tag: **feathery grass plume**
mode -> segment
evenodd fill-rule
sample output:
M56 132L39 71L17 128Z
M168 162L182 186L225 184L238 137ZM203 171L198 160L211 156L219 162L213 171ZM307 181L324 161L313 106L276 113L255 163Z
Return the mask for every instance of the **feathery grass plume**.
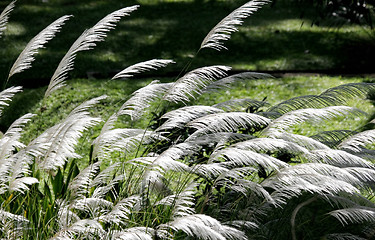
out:
M116 79L120 78L124 79L133 77L135 73L136 74L137 74L152 70L157 70L158 68L165 67L169 64L174 63L176 63L172 60L157 59L154 59L138 63L128 67L123 70L114 76L112 79Z
M326 149L323 149L319 150L313 150L305 154L306 159L308 159L308 161L325 163L333 166L342 167L359 167L370 168L374 169L375 167L373 163L362 158L357 156L341 150Z
M322 108L330 106L338 105L340 102L333 98L325 96L315 95L303 95L305 96L300 96L289 99L282 102L278 104L273 106L266 110L268 112L276 112L282 114L292 111L309 108Z
M149 107L151 103L162 96L172 85L172 83L160 83L158 79L151 82L151 83L144 87L139 89L133 93L131 97L122 105L117 114L118 115L122 115L126 114L130 116L133 122L137 120L143 115L145 109Z
M344 193L351 195L356 195L361 191L357 188L364 185L364 184L359 177L363 177L363 173L358 177L353 174L346 169L336 167L325 164L318 163L301 164L282 169L276 174L266 179L262 184L263 187L269 187L276 190L271 195L275 200L281 204L285 204L287 200L307 192L309 193L321 195L323 197L330 194L332 196Z
M20 215L13 214L4 210L0 208L0 232L4 238L5 235L7 237L4 239L21 239L22 235L23 237L24 229L29 225L29 221L24 217Z
M310 137L330 147L331 148L337 148L340 143L345 139L358 133L359 132L348 130L333 130L331 131L324 131Z
M140 203L141 199L142 198L138 195L132 195L132 196L122 199L115 204L111 210L105 214L102 215L97 219L101 222L119 225L125 225L129 218L135 205Z
M87 129L96 125L101 121L99 118L95 118L86 116L79 116L79 118L74 119L72 118L66 119L61 123L54 126L49 129L37 138L37 142L33 141L33 144L40 143L39 140L44 141L50 141L51 145L45 154L38 162L38 166L42 169L46 170L53 171L57 170L57 168L62 167L68 158L80 158L80 155L76 154L74 148L77 144L79 139Z
M338 147L340 149L349 151L357 153L359 153L367 146L375 142L375 130L368 130L366 131L360 132L356 134L351 136L340 143Z
M82 51L89 50L96 46L96 42L103 41L106 36L107 32L114 28L116 23L124 16L129 16L130 13L136 10L140 6L137 5L129 7L123 8L114 12L109 14L92 27L84 31L81 35L73 44L65 55L60 62L51 79L48 87L45 93L45 97L48 97L51 93L64 86L67 75L69 71L73 70L74 61L78 52Z
M367 239L350 233L331 233L333 234L328 234L324 237L328 240L365 240Z
M196 189L197 185L197 184L193 182L183 189L183 191L177 194L170 195L162 199L155 203L156 207L158 205L172 206L172 219L180 217L185 216L191 215L195 213L194 204L195 206L194 197L196 193L195 187Z
M231 169L246 166L261 166L265 169L269 169L270 171L275 170L277 171L282 168L288 167L290 165L276 158L266 155L257 153L253 151L234 148L229 147L219 151L215 155L211 155L208 163L221 162L223 158L225 161L220 164L227 168Z
M207 115L203 117L195 119L187 124L187 126L198 130L190 135L187 141L197 136L201 136L209 133L222 132L233 132L238 130L242 128L245 129L253 128L257 129L266 127L271 121L270 119L252 113L236 112L232 112L228 113L219 113Z
M108 212L113 206L113 202L106 200L102 198L88 197L84 197L76 200L70 204L70 208L74 210L78 210L82 212L87 215L89 219L93 219L97 218L104 213Z
M326 176L322 174L311 172L306 173L300 173L299 172L300 176L296 175L286 175L289 173L278 173L276 177L272 176L264 180L261 185L265 188L270 188L275 190L271 194L277 205L281 206L287 204L290 199L300 196L307 193L314 194L324 197L327 195L333 196L334 195L339 195L345 193L352 195L356 195L360 192L358 188L355 187L351 184L341 180L335 179L334 177Z
M128 228L118 231L112 231L114 232L110 233L111 237L107 239L122 240L150 240L154 239L155 235L155 231L153 228L149 227L130 227L132 228ZM159 236L160 237L162 238L159 239L165 239Z
M55 21L43 30L32 39L29 42L20 54L13 65L8 75L8 79L13 75L21 72L31 67L31 63L35 60L34 55L38 53L38 49L43 48L46 43L54 37L57 32L59 32L62 26L71 16L66 14L65 16L61 17Z
M340 209L332 211L328 214L332 216L338 220L344 226L351 224L362 224L368 222L375 222L375 208L371 208L358 206L358 207L347 208L345 209Z
M256 169L246 167L242 168L237 168L224 172L218 176L215 180L213 185L217 187L224 186L229 189L235 192L240 193L245 197L249 197L253 193L255 194L263 200L266 200L267 202L272 204L274 201L269 193L259 184L250 180L245 179Z
M76 239L83 236L88 239L101 239L104 237L106 233L102 226L98 221L89 219L83 219L75 222L70 225L66 228L62 229L57 233L56 233L52 239L56 240L67 239Z
M108 130L104 132L101 132L99 136L93 141L93 148L92 157L93 159L98 158L100 159L105 157L112 152L119 151L123 151L125 147L132 143L136 145L140 139L139 135L140 136L144 135L150 136L151 132L140 129L111 129L113 130ZM126 138L129 141L124 142ZM128 150L131 151L131 149Z
M346 116L347 114L360 115L366 115L366 113L358 109L346 106L333 106L320 109L310 109L312 108L296 110L289 112L274 120L263 130L262 134L267 136L271 136L277 132L284 132L294 125L307 121L317 122L323 120L328 120L340 116Z
M210 31L201 44L200 49L207 48L211 48L219 51L222 49L228 49L223 45L223 41L229 40L232 33L238 31L237 26L243 25L243 20L259 9L261 7L270 2L267 0L262 1L258 0L254 0L248 2L235 10L223 19Z
M216 80L227 76L227 72L232 68L225 66L218 65L216 66L212 66L199 68L194 70L187 73L176 81L170 88L164 96L164 100L175 103L182 102L187 102L197 94L201 94L204 88L211 83Z
M197 118L210 114L219 113L224 111L222 110L214 107L206 106L185 106L168 112L159 118L167 120L159 127L155 130L160 132L163 131L169 131L176 128L180 128L178 129L184 128L187 123Z
M272 134L272 138L282 139L286 141L292 142L309 150L322 149L330 149L328 146L314 139L303 135L288 133L284 132L284 133L277 132L273 132Z
M273 78L273 76L269 74L264 73L250 72L242 72L244 73L235 74L224 78L214 82L207 86L203 91L204 93L217 91L226 88L230 88L231 84L241 81L256 79L260 79Z
M265 101L260 101L252 99L246 99L233 99L223 102L214 105L211 107L222 109L227 112L243 111L245 109L246 111L251 113L256 111L260 108L265 106L269 106L270 104Z
M8 22L10 14L13 10L15 6L15 2L17 1L12 1L11 3L7 5L5 9L1 12L0 17L0 37L1 39L2 35L6 28L6 26Z
M307 149L292 142L287 141L282 139L264 138L254 138L256 139L252 139L245 141L239 142L232 145L229 147L236 148L246 150L251 150L257 152L262 152L267 153L271 152L284 151L289 152L293 154L307 154L311 153Z
M32 114L26 114L18 119L11 125L7 131L2 137L0 140L0 165L3 160L4 160L11 155L14 150L25 148L24 144L19 141L21 137L21 133L26 123L29 122L34 115Z
M99 123L102 119L89 116L88 109L97 104L102 100L106 98L106 96L102 96L86 101L74 109L62 122L55 125L48 129L30 143L29 145L44 143L52 143L42 158L37 159L38 165L39 168L50 171L54 171L65 163L68 158L79 158L80 156L76 153L74 148L77 144L79 139L87 129Z
M22 87L16 86L18 87L11 87L4 90L0 92L0 115L1 115L4 108L4 107L9 105L8 102L10 102L14 95L17 93L22 91Z
M364 98L367 97L369 93L375 90L375 83L368 83L363 82L359 83L351 83L342 85L328 89L322 93L321 92L320 96L327 97L331 98L332 100L337 102L338 100L341 104L345 104L349 99L356 97Z
M195 214L193 215L183 216L175 219L169 223L159 225L158 229L168 230L169 229L177 233L177 232L181 231L191 237L198 239L221 240L230 239L234 239L243 240L248 239L243 232L232 227L227 226L222 224L217 220L209 216L201 214Z
M89 188L93 180L94 176L98 173L100 167L101 161L91 164L80 172L69 184L68 188L71 192L71 196L74 198L80 198L84 197L88 194L89 190Z

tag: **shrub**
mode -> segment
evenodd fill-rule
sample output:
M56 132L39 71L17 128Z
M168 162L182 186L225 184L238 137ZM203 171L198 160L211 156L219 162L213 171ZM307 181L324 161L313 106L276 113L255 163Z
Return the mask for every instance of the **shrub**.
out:
M35 115L27 114L15 121L3 135L0 141L0 214L1 237L5 238L58 239L315 239L373 239L373 226L375 219L375 207L372 201L375 172L371 147L375 138L374 130L358 131L345 130L327 131L308 137L293 132L293 126L306 122L317 124L342 116L367 116L363 111L345 105L347 100L354 97L366 97L375 87L372 83L348 84L329 89L320 94L292 98L271 107L265 100L237 99L209 106L193 105L192 100L197 96L230 86L234 82L257 78L269 78L267 74L249 72L228 76L229 67L218 65L183 71L174 83L162 83L155 81L133 93L121 107L106 120L91 116L89 110L104 100L106 96L97 97L80 104L62 121L49 128L26 145L20 141L23 129ZM63 87L78 52L94 47L121 18L136 10L139 6L132 6L111 13L81 35L67 52L57 69L45 94L45 99L54 94L64 94L56 90ZM212 29L199 48L224 49L223 41L228 40L241 21L267 2L254 0L235 10ZM9 77L30 67L37 50L52 38L69 16L64 16L56 21L31 40L10 71ZM84 131L100 125L101 129L91 144L87 163L80 169L78 162L80 157L75 148ZM128 78L138 73L166 66L174 61L155 59L130 66L113 78ZM118 118L125 116L133 122L145 117L149 122L145 129L115 128ZM21 87L10 87L0 93L0 110L9 103ZM9 13L14 6L13 1L0 17L0 30L4 28Z

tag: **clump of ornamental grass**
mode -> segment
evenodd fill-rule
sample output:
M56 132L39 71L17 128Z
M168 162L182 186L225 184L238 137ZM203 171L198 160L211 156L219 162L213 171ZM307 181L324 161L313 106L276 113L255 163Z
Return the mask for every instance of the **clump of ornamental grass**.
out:
M318 130L320 125L339 117L353 116L366 118L367 113L346 105L350 98L365 98L375 87L372 83L347 84L329 89L320 94L293 98L272 106L264 100L235 99L209 106L194 105L194 99L198 96L222 89L230 89L232 83L251 79L270 78L268 74L248 72L230 75L230 67L218 65L191 69L186 68L173 83L161 83L156 80L136 91L107 120L92 116L88 111L108 97L96 97L81 104L60 122L49 128L26 145L20 141L23 130L35 115L27 114L16 120L2 136L0 144L0 236L6 239L302 239L370 239L374 237L375 207L373 201L375 176L373 143L375 139L375 131L371 129L365 131L348 129L321 132L311 137L293 133L293 127L310 121ZM102 41L120 19L131 14L140 6L130 6L111 13L81 34L64 56L52 77L45 94L45 99L54 94L65 94L57 89L63 88L79 52L93 48L97 42ZM202 49L225 50L224 43L244 20L268 1L250 1L232 12L210 31L202 43L196 57ZM12 76L31 67L35 55L60 29L70 16L60 18L43 30L28 43L10 70L6 84L10 84ZM152 59L127 67L112 78L131 78L142 72L168 66L173 60ZM75 149L83 133L95 126L101 126L100 132L94 137L89 150L88 162L78 166L77 162L82 158ZM125 115L133 122L145 117L150 122L144 129L116 128L116 122ZM7 106L14 95L21 91L21 87L9 87L0 93L0 110ZM0 34L4 31L10 14L15 5L13 1L0 15ZM145 115L149 108L153 108L154 116Z

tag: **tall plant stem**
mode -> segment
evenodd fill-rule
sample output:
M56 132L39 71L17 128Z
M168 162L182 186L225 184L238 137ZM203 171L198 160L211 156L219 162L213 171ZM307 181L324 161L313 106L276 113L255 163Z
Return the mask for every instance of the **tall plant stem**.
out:
M295 226L295 222L296 216L299 210L303 207L317 200L317 196L315 196L307 200L306 201L299 204L297 206L292 213L291 220L290 219L291 224L291 228L292 240L297 240Z

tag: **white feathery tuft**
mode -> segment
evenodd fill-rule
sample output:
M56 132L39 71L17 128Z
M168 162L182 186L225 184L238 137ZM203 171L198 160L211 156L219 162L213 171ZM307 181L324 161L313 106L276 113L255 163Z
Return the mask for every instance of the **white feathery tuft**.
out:
M133 77L135 73L136 74L137 74L152 70L157 70L158 68L165 67L169 64L174 63L176 63L172 60L157 59L154 59L138 63L128 67L123 70L114 76L112 79L116 79L120 78L124 79Z
M191 237L198 239L217 240L234 239L243 240L247 239L246 235L241 231L231 227L222 224L215 219L209 216L201 214L195 214L193 215L183 216L175 219L172 221L165 224L159 225L159 229L170 229L176 232L181 231Z
M95 163L90 165L81 171L69 184L68 188L71 192L72 197L75 198L83 197L89 192L89 188L93 180L94 176L98 173L101 162L97 162Z
M160 132L173 129L176 128L182 128L189 122L197 118L210 114L225 112L222 110L214 107L206 106L185 106L168 112L161 117L161 119L167 119L162 125L155 130Z
M8 79L13 75L21 72L31 67L31 63L35 60L34 55L38 53L38 49L43 48L46 43L54 37L57 32L59 32L62 26L71 16L66 14L65 16L61 17L48 26L32 39L30 41L23 50L18 57L12 67L8 75Z
M339 167L360 167L371 168L373 169L375 167L373 163L355 155L349 153L341 150L327 149L319 149L321 150L317 150L309 151L311 152L305 154L305 158L313 162L320 162L328 164Z
M22 87L16 86L18 87L11 87L4 90L0 92L0 116L2 113L2 109L3 111L4 106L8 106L9 105L8 102L10 102L14 95L17 93L22 91Z
M155 205L162 205L171 206L172 208L172 218L177 218L179 217L191 215L195 213L194 204L195 206L194 197L196 193L197 192L193 189L198 185L194 183L193 183L189 185L183 190L183 191L178 194L176 194L170 195L166 197L155 203Z
M204 92L212 92L217 91L224 88L230 88L230 85L236 82L250 80L254 79L258 79L273 78L273 76L269 74L264 73L250 72L242 72L244 73L235 74L221 79L212 83L206 87L203 91Z
M347 139L340 143L338 147L339 149L346 150L357 153L362 151L366 146L371 144L374 143L375 139L375 130L368 130L356 134L347 138Z
M133 93L131 97L123 104L117 113L118 116L127 114L131 117L132 121L136 121L144 114L144 110L149 107L151 103L161 97L171 87L172 83L160 83L158 79L151 82L151 83L144 87L139 89Z
M335 210L328 213L330 215L336 218L344 226L351 224L362 224L366 222L375 222L375 209L373 208L357 207L351 207L353 208L348 208Z
M309 152L307 149L292 142L287 141L282 139L264 138L254 138L256 139L252 139L245 141L236 143L232 145L231 146L231 147L246 150L251 150L257 152L273 152L282 150L283 151L287 151L296 154L308 154Z
M101 96L87 101L77 107L60 123L55 125L47 130L31 142L30 145L45 143L51 143L50 146L45 153L43 157L37 159L40 168L49 171L54 171L59 167L63 166L68 158L77 158L81 157L75 152L75 147L85 131L89 128L98 124L102 119L89 116L89 112L87 110L107 96Z
M112 238L110 239L119 240L153 240L155 235L155 231L153 228L149 227L130 227L132 228L127 228L123 230L119 231L116 231L112 233Z
M197 93L197 95L201 94L204 88L211 83L216 80L227 76L227 72L232 68L225 66L218 65L216 66L212 66L199 68L194 70L187 73L176 81L164 96L164 100L175 103L182 102L189 102L190 98L194 98Z
M318 122L316 121L328 120L340 116L344 116L348 114L366 114L358 109L346 106L331 106L326 108L318 109L309 108L307 109L302 109L289 112L274 120L268 125L268 127L263 130L262 134L270 136L279 132L284 132L294 125L307 121L313 121Z
M45 97L48 97L51 93L64 86L67 75L69 71L73 70L74 61L78 52L82 51L89 50L96 46L96 42L103 41L106 36L107 32L114 28L116 23L124 16L129 16L130 13L136 10L140 6L137 5L129 7L123 8L112 13L108 15L101 20L93 27L84 31L78 39L76 40L60 62L51 79L48 87L45 93Z
M229 169L246 166L257 166L259 165L266 169L276 170L277 171L282 168L289 167L289 164L285 163L278 159L264 154L260 154L249 150L245 150L229 147L222 150L216 152L216 154L210 156L209 163L220 162L220 159L224 159L226 161L221 163L221 165Z
M0 15L0 39L2 35L6 28L6 26L8 22L10 14L13 10L15 6L15 2L17 1L12 1L11 3L7 5L5 9L4 9Z
M207 115L203 117L194 120L188 123L187 126L197 129L197 131L190 135L187 140L195 138L193 137L204 135L209 133L222 132L233 132L238 130L241 128L249 129L247 128L259 128L267 126L271 121L270 119L261 116L256 114L251 113L239 112L231 112L229 113L220 113Z
M219 22L208 34L204 39L201 45L200 49L207 48L211 48L219 51L223 49L227 49L222 42L230 39L232 33L238 31L237 26L243 25L243 20L252 14L256 11L262 6L270 2L266 0L260 1L262 0L254 0L248 2L235 10Z

